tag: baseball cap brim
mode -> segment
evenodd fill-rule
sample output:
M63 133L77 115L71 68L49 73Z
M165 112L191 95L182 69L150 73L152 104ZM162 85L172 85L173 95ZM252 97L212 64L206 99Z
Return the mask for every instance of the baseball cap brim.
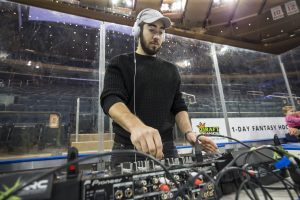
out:
M165 30L166 29L170 27L171 26L171 22L169 18L167 17L163 17L165 16L161 17L160 16L158 17L154 17L149 19L145 19L144 22L147 23L152 23L158 21L162 21L164 25Z

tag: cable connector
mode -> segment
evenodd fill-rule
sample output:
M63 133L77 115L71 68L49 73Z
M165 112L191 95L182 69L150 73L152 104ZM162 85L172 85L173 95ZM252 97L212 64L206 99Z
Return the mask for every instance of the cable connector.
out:
M251 147L250 150L252 151L254 151L258 148L254 147Z
M195 151L195 154L196 162L203 162L203 157L201 144L200 144L197 142L196 142L194 147Z
M281 169L290 165L291 162L287 156L283 156L280 160L275 163L274 164L275 168L277 169Z

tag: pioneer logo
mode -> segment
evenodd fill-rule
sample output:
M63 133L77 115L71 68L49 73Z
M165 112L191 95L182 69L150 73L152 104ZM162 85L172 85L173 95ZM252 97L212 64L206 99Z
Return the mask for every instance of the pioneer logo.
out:
M40 190L38 191L42 190L46 190L48 186L49 180L46 179L46 180L35 181L34 183L24 188L23 190L25 191Z
M102 180L101 181L97 179L92 182L92 186L97 185L101 185L112 184L121 182L122 179L120 178L121 179L116 179Z
M49 185L49 180L45 179L45 180L36 181L30 185L29 185L22 190L22 191L18 194L22 196L26 195L24 196L31 195L40 195L44 194L47 190Z

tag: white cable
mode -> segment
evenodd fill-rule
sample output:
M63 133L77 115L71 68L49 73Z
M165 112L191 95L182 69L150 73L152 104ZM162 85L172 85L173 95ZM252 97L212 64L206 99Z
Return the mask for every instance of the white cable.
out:
M133 90L134 88L133 95L134 113L136 116L136 73L137 69L136 62L136 54L135 49L136 47L135 42L136 38L134 34L134 49L133 53L134 59L134 83L133 88L134 86Z
M134 83L133 88L134 86L133 90L134 88L133 95L133 100L134 102L133 101L134 106L133 104L134 115L136 115L136 73L137 69L135 68L137 68L136 63L136 54L135 50L136 46L135 44L136 40L136 37L134 33L134 45L133 43L134 47L133 55L134 57ZM134 156L135 154L135 162L137 161L137 157L135 153ZM134 150L136 150L136 148L134 145Z

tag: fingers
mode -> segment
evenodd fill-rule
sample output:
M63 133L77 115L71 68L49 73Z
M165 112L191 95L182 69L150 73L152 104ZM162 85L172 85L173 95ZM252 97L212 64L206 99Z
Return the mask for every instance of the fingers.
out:
M162 144L160 135L158 131L157 130L147 126L145 130L139 130L136 132L132 132L131 135L131 140L133 144L136 148L137 150L151 155L157 158L158 159L162 159L163 155L162 148Z
M158 132L157 134L152 135L155 137L153 137L156 149L156 153L155 157L158 159L162 159L163 157L163 150L161 138Z
M137 143L133 143L133 144L135 147L137 151L142 151L142 147L140 143L138 141Z
M217 148L215 146L208 143L203 143L201 144L204 150L209 152L213 152L213 153L217 152Z
M140 142L141 147L141 151L145 153L149 153L149 148L148 147L147 140L143 140L143 138Z
M214 141L207 137L203 136L202 135L199 139L204 150L207 151L212 152L216 152L218 151L218 147L217 146L214 142Z

